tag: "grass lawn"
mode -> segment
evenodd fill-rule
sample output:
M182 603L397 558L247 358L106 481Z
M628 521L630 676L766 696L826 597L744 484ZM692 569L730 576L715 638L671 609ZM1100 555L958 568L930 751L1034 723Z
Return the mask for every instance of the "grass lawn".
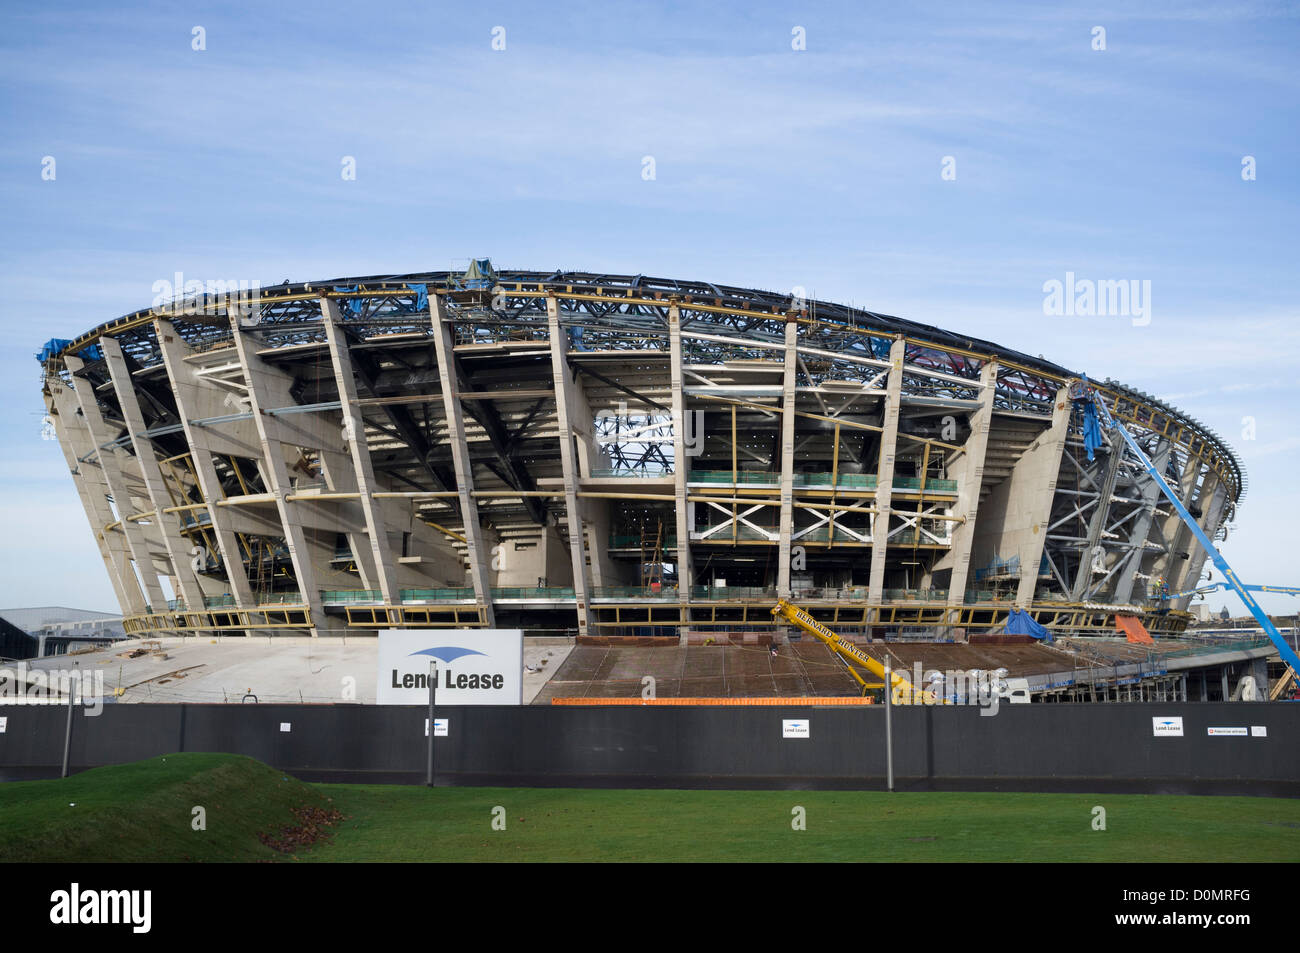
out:
M305 861L1015 861L1288 861L1300 855L1300 801L1290 799L1125 795L536 789L303 784L251 759L227 755L187 754L91 771L64 780L0 783L0 861L134 860L207 861L286 859ZM295 825L292 808L337 808L345 818L327 839L288 855L266 848L256 835ZM192 806L207 807L207 830L191 829ZM792 829L795 806L805 810L806 830ZM1105 831L1092 829L1097 805L1105 809ZM505 830L493 829L494 817L504 817Z

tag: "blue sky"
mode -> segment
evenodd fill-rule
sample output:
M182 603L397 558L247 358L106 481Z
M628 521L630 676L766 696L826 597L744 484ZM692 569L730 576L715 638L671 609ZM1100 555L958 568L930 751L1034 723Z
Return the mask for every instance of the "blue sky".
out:
M1251 486L1224 554L1248 581L1300 585L1291 539L1292 483L1300 462L1295 363L1300 351L1300 306L1296 303L1297 131L1300 127L1300 17L1295 6L1268 3L1020 4L604 4L318 4L265 4L254 13L222 4L47 5L0 14L0 277L0 380L6 412L0 420L0 605L65 604L114 610L116 604L56 443L42 440L37 347L50 336L68 337L152 302L154 281L173 277L278 281L462 267L470 256L490 256L499 267L642 272L810 294L960 330L1154 393L1211 425L1240 451ZM1070 273L1093 280L1151 281L1149 324L1121 316L1045 316L1043 283ZM1300 601L1262 599L1271 611L1300 611ZM356 180L341 177L343 156L355 157ZM1256 179L1242 180L1244 156L1255 157ZM43 157L55 157L55 180L42 179ZM203 27L206 50L192 50L194 26ZM791 49L794 28L802 26L807 49ZM494 27L504 27L505 50L492 49ZM643 156L654 157L654 179L642 178Z

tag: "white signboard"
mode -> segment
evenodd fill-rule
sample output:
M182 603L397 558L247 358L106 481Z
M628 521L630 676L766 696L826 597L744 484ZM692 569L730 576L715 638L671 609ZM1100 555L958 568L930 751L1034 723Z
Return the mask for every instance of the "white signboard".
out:
M1210 736L1247 736L1248 732L1246 727L1242 726L1240 727L1207 727L1207 734Z
M428 705L431 668L436 674L436 705L522 705L523 630L475 629L449 629L445 630L381 630L378 637L377 704Z
M442 718L434 718L434 737L449 737L449 730L448 719ZM424 735L428 738L429 730L429 721L426 717L424 720Z
M1155 716L1153 720L1153 737L1182 737L1184 733L1183 728L1183 721L1181 716Z
M7 728L7 716L3 716L5 717L0 717L0 733L5 733Z
M291 730L291 723L280 723L279 730L283 733L289 733Z
M1267 726L1251 726L1251 737L1267 737ZM3 731L3 719L0 719L0 731Z
M810 722L807 720L782 720L782 737L787 739L792 738L796 738L805 739L810 738Z

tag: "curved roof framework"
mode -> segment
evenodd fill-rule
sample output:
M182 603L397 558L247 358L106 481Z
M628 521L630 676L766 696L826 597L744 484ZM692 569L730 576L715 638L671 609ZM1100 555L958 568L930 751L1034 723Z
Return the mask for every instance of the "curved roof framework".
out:
M483 260L467 271L345 278L251 289L224 283L111 321L43 351L46 400L125 615L143 631L306 628L362 627L524 622L583 630L769 626L772 596L800 596L840 628L916 627L942 631L997 623L996 602L1032 607L1043 623L1074 632L1109 626L1115 607L1142 604L1148 582L1198 578L1202 562L1121 447L1087 461L1065 387L1077 375L1065 367L988 342L895 317L771 292L634 275L495 271ZM1242 466L1226 443L1198 422L1144 393L1107 379L1099 388L1210 532L1218 531L1246 489ZM1152 630L1185 623L1185 616L1151 615Z
M567 322L579 323L597 333L591 346L642 348L641 338L628 339L621 331L666 328L668 304L676 300L684 311L683 327L717 328L772 343L781 342L786 315L796 313L809 341L826 350L881 359L895 334L908 338L908 362L974 381L983 362L995 356L1006 370L998 380L998 394L1010 409L1023 403L1046 405L1060 384L1080 375L1064 366L987 341L901 318L812 299L797 300L786 294L696 281L580 272L497 271L492 281L496 293L490 308L504 326L532 317L538 321L539 338L544 338L545 297L557 296ZM361 334L427 333L426 304L429 292L467 296L470 306L481 307L481 287L468 287L462 272L439 271L400 275L353 277L258 288L256 314L243 317L247 326L258 326L268 345L283 346L321 339L319 300L323 297L347 301L347 319ZM156 346L151 346L153 321L160 316L183 319L179 329L192 344L210 347L230 338L230 315L240 313L240 293L194 294L167 304L133 312L87 331L49 356L57 371L63 354L80 352L106 334L114 336L144 366L158 361ZM1101 388L1124 421L1164 430L1211 466L1230 488L1231 499L1240 504L1246 489L1245 470L1233 449L1215 431L1148 394L1107 378Z

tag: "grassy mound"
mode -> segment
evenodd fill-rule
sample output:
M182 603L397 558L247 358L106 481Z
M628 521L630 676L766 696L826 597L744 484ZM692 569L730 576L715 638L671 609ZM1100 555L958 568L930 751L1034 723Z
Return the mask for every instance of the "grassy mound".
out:
M333 808L324 793L251 758L225 754L187 753L164 756L130 764L93 769L66 779L0 783L0 862L183 862L251 861L285 859L287 855L267 843L300 849L310 838L299 834L303 809L315 811ZM195 830L196 807L204 808L206 830Z

